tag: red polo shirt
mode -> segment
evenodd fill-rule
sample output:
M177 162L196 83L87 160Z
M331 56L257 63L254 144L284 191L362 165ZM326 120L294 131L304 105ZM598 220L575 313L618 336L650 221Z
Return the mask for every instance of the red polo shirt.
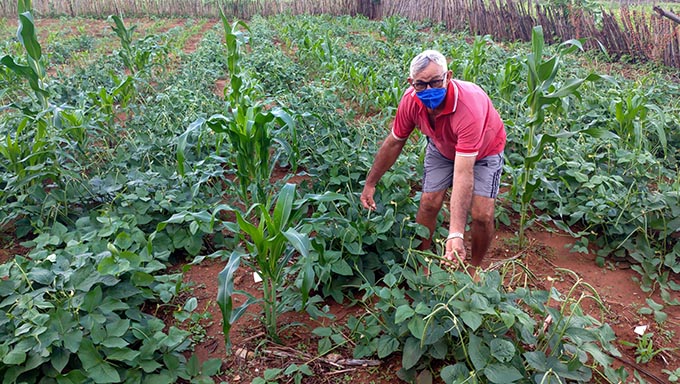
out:
M435 127L430 126L427 109L418 98L414 89L410 87L405 93L400 101L393 125L392 134L397 140L406 140L412 131L416 127L433 142L442 155L452 160L458 155L467 156L474 156L478 159L503 152L506 140L506 134L503 123L487 94L476 84L459 80L453 80L448 85L444 109L435 119Z

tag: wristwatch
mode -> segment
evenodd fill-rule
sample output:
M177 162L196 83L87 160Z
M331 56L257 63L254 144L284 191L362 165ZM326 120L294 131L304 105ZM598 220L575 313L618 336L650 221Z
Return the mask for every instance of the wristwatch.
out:
M464 238L464 237L463 233L457 232L452 232L447 236L446 241L448 241L455 238L460 238L462 241Z

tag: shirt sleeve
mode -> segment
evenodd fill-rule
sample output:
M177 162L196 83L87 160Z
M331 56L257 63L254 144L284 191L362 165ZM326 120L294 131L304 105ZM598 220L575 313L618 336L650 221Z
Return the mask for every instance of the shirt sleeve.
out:
M475 119L473 114L467 114L468 117L461 121L457 132L458 140L455 148L456 152L456 155L463 156L477 156L483 141L483 127L484 121L480 118Z
M410 99L415 96L410 88L402 97L397 110L392 129L392 134L395 139L402 141L407 139L416 126L414 116L416 108L415 101Z

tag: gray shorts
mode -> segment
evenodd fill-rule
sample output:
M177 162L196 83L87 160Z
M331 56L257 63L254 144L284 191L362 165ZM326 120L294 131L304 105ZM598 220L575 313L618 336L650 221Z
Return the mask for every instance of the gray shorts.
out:
M453 178L453 169L454 161L447 158L441 154L433 143L428 141L424 163L423 188L423 192L436 192L447 189L452 186ZM503 164L503 155L502 154L491 155L476 161L474 167L474 195L486 197L494 198L498 195Z

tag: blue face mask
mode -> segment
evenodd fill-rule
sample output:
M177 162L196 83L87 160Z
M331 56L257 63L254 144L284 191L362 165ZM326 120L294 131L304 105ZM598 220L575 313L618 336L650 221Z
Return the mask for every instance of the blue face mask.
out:
M426 107L430 109L435 109L440 106L445 98L447 92L447 88L429 88L422 91L416 92L417 96Z

